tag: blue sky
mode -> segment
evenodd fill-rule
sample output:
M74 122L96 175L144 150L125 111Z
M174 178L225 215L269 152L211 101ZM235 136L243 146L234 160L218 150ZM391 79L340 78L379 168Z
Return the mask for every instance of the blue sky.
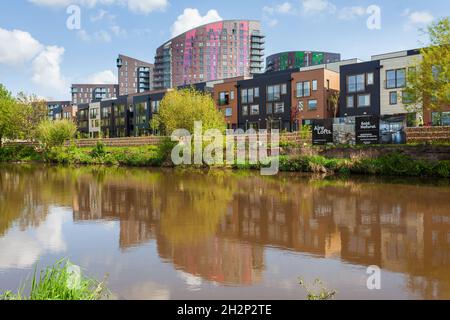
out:
M69 88L71 83L94 82L114 82L116 75L115 58L121 53L152 62L156 48L175 34L200 24L220 19L252 19L261 20L266 38L266 55L286 50L320 50L341 53L344 59L355 58L366 60L375 54L419 47L421 35L418 29L437 19L450 14L450 0L419 0L372 0L368 1L342 0L248 0L244 1L230 0L225 1L211 0L196 1L166 0L22 0L10 1L2 0L0 10L0 82L15 93L21 90L48 98L70 100ZM67 28L66 23L69 16L66 11L72 3L81 9L81 28L73 30ZM369 17L366 9L372 5L379 7L381 15L381 29L368 29L366 22Z

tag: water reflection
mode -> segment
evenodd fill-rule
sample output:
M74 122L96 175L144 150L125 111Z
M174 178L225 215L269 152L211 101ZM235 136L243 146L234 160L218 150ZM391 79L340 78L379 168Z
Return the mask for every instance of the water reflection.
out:
M271 247L281 251L309 254L316 258L338 260L357 265L377 265L388 271L404 274L407 280L405 289L424 298L450 298L450 188L430 185L383 183L377 181L340 181L316 180L295 175L272 178L218 171L213 173L170 171L156 171L110 168L56 168L7 166L0 169L0 270L31 265L44 251L64 252L65 247L61 225L65 217L51 208L72 207L74 223L86 223L116 221L120 224L119 247L123 253L155 240L160 259L173 266L195 287L204 280L224 285L236 285L251 286L262 282L267 265L265 257L266 248ZM34 231L34 238L24 239L7 233L13 226ZM158 285L150 283L129 291L133 297ZM159 289L159 295L169 295L165 290ZM307 270L310 274L314 276L314 270Z

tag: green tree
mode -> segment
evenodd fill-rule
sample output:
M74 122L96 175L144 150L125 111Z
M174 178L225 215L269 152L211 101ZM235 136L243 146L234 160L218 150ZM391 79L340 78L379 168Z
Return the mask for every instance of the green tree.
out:
M48 121L41 122L37 129L37 136L39 141L47 148L64 145L65 142L74 138L77 132L77 127L74 122L64 119L65 120L52 121L54 122Z
M18 137L18 132L20 128L20 123L17 121L16 102L9 91L0 83L0 148L2 145L3 139L13 139Z
M432 24L428 27L426 32L429 37L429 42L426 47L421 50L422 59L415 65L410 68L407 77L407 87L405 91L407 108L411 111L417 111L417 106L424 106L430 110L440 111L442 107L450 105L450 18L446 17Z
M196 91L193 89L182 89L168 92L160 103L159 118L160 122L165 134L170 134L177 129L185 129L193 133L194 129L194 122L199 121L203 122L203 130L216 129L225 130L225 121L222 113L216 109L213 99L210 94Z
M35 140L37 137L37 131L39 124L47 120L48 113L47 104L45 100L39 98L35 95L28 95L20 91L16 98L21 119L22 123L22 129L24 138L30 140Z

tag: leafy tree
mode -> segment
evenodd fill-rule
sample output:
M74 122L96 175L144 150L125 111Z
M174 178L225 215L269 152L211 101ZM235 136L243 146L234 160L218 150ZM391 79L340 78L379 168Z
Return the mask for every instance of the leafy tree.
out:
M407 108L413 111L417 111L417 106L424 105L427 109L439 111L445 106L450 106L450 18L446 17L432 24L428 27L426 32L429 37L429 44L421 50L422 59L414 66L409 71L407 76L408 84L405 91Z
M335 119L337 116L339 106L340 94L338 91L333 91L329 97L329 103L330 109L333 113Z
M23 135L26 139L35 140L37 137L37 129L40 123L41 123L47 119L48 112L47 105L46 101L37 97L36 95L27 95L21 91L16 98L22 122Z
M17 120L16 106L16 102L9 91L0 83L0 148L2 145L2 141L6 138L13 139L18 136L18 132L20 128L20 124Z
M175 129L185 129L192 133L194 132L194 122L199 121L203 122L203 130L214 129L225 130L225 121L222 113L216 109L213 99L208 93L199 92L192 89L169 91L165 96L160 105L159 118L162 127L165 133L170 135Z
M77 127L74 122L64 119L65 120L52 121L45 121L40 124L37 129L37 136L39 141L47 148L64 145L65 142L74 138L77 132Z

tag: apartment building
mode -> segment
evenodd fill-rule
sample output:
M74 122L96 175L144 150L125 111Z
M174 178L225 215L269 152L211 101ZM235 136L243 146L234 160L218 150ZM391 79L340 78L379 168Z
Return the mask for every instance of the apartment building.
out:
M291 93L292 87L292 74L300 69L290 70L254 75L252 79L238 81L237 85L238 93L238 128L246 130L252 128L256 130L261 129L275 129L292 131L292 120L291 115L292 97Z
M379 60L344 65L340 66L340 111L339 113L342 118L354 116L380 115L380 99L381 87L380 72L381 66Z
M78 131L82 139L83 138L89 138L89 105L90 104L87 103L78 105L77 120Z
M76 108L73 107L71 102L69 101L47 101L48 118L50 121L59 120L65 118L69 118L73 119L74 115L76 116Z
M145 92L153 89L153 79L154 65L150 63L126 56L121 54L117 59L118 77L119 91L119 95L128 95Z
M296 72L292 74L293 83L292 88L292 115L297 128L303 125L309 125L315 119L322 119L333 118L338 115L340 84L340 78L337 72L323 68ZM333 103L333 95L336 99L336 103Z
M78 105L87 103L96 102L106 99L112 99L116 98L119 94L119 86L115 84L73 84L71 89L72 97L72 104Z
M130 109L130 100L128 96L120 96L114 100L105 100L100 102L100 116L101 122L100 124L101 128L102 136L108 138L129 137L133 131L132 118L132 113Z
M145 136L158 133L156 128L152 128L151 123L154 114L157 114L159 111L159 107L162 100L167 92L167 90L161 90L157 91L154 91L144 94L132 96L133 110L133 128L134 126L133 135L136 136Z
M290 69L297 68L301 68L310 66L326 64L336 62L341 60L341 55L337 53L322 52L312 51L291 51L287 52L276 53L266 58L266 72L280 71Z
M244 20L226 20L210 23L190 30L168 41L158 48L155 57L155 66L154 85L155 89L165 89L202 82L218 80L261 73L263 69L263 62L265 37L261 30L261 25L260 21Z

